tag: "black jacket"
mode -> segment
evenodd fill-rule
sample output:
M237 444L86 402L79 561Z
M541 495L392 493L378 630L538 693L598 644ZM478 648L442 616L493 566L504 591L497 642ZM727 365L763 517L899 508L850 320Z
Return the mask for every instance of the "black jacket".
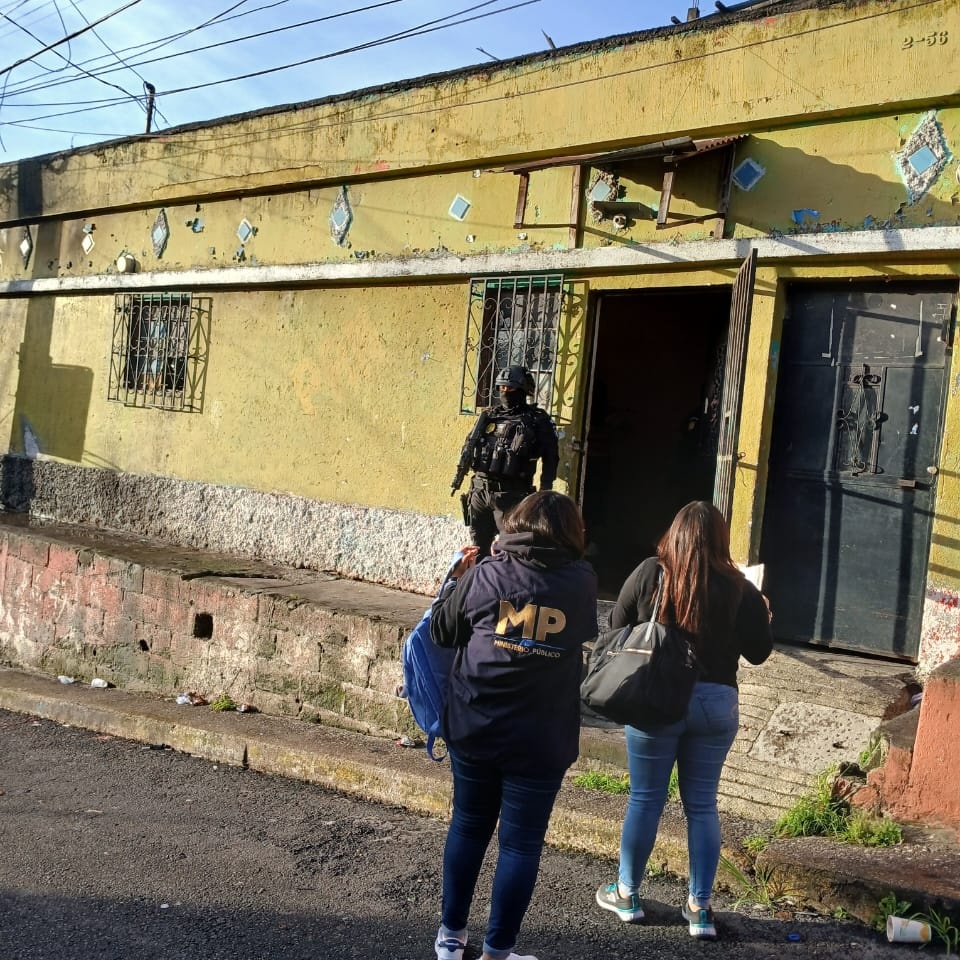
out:
M450 680L442 733L449 747L473 759L498 764L505 772L564 771L577 758L579 746L581 647L597 635L596 577L590 565L555 545L535 540L532 533L503 534L494 546L494 554L466 572L453 589L435 602L431 619L431 638L440 645L460 648Z
M772 637L767 607L760 592L745 579L740 602L734 620L715 614L711 616L708 636L697 639L698 658L701 668L700 680L737 687L736 675L740 655L753 664L765 662L772 650ZM614 628L641 623L649 619L652 613L657 581L658 560L655 556L646 560L627 577L610 618L610 626ZM711 604L712 609L718 611L730 609L729 593L733 588L730 582L719 576L710 579L710 596L718 601ZM660 620L669 622L669 610L661 611Z

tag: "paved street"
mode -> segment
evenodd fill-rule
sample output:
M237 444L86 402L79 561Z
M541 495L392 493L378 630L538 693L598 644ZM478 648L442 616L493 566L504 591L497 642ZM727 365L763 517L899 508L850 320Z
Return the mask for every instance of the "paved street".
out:
M316 960L377 957L430 960L438 913L439 869L445 824L373 804L359 802L316 788L0 710L0 959L5 960L154 960ZM676 881L653 880L647 892L648 926L627 926L592 906L594 889L613 876L612 864L548 851L519 948L544 960L593 960L598 957L680 958L714 956L757 958L810 957L883 958L913 952L910 946L895 947L858 924L812 917L736 912L718 899L721 943L692 943L677 911L684 889ZM486 903L480 898L471 927L479 943ZM487 871L480 889L490 886Z

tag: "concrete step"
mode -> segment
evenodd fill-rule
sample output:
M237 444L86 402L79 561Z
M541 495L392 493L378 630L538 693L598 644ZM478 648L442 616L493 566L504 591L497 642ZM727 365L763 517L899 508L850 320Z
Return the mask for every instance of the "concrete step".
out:
M740 731L729 756L720 782L719 803L722 810L756 820L775 820L815 786L818 775L841 763L854 763L871 744L883 721L907 709L914 679L911 669L901 664L807 648L779 646L766 663L758 667L743 664L740 674ZM626 756L622 727L587 718L581 733L581 767L626 771Z

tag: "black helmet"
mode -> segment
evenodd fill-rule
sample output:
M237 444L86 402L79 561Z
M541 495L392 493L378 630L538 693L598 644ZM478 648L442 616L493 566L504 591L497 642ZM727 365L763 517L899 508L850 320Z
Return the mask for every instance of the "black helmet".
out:
M516 365L501 369L496 378L495 385L497 388L506 387L523 391L525 393L529 393L530 382L527 370L523 366Z

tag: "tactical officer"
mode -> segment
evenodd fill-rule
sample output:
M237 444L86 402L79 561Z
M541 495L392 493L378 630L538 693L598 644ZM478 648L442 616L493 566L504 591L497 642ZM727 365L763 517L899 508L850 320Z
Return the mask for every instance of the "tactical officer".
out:
M540 490L550 490L556 477L559 458L557 433L553 423L545 411L527 402L527 396L534 392L534 379L524 367L516 365L500 370L495 382L500 394L500 402L482 413L478 426L483 426L478 436L474 430L467 439L461 459L469 456L469 467L474 472L465 502L473 542L479 547L479 558L489 555L492 542L500 529L504 514L534 490L533 481L538 459L541 460Z

